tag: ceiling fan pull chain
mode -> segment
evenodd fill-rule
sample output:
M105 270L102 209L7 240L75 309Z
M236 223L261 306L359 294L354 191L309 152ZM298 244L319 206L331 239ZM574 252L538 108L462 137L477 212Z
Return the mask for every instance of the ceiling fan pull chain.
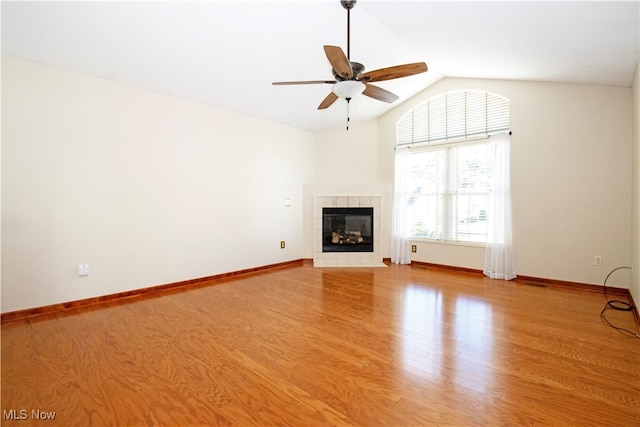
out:
M346 128L347 132L349 130L350 112L349 108L350 104L350 102L351 98L345 98L347 102L347 121Z

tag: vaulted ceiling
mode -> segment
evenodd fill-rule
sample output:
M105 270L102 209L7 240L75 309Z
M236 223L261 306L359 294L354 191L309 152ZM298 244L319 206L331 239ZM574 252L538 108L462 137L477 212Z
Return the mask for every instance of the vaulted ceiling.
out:
M333 79L322 45L339 45L347 52L347 14L338 0L304 1L232 1L13 2L2 1L2 53L11 55L246 114L267 120L314 131L343 125L346 119L346 102L340 100L324 111L316 108L330 90L332 85L272 86L272 81ZM640 1L577 2L525 1L490 2L478 1L387 1L359 0L351 13L351 60L363 63L367 70L420 61L428 63L428 73L378 83L401 97L391 105L361 95L350 102L351 123L377 117L445 76L584 83L630 87L639 61L640 29Z

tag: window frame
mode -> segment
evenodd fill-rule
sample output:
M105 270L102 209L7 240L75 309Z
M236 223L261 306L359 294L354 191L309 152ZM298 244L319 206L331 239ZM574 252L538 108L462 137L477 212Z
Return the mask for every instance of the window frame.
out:
M438 237L429 237L412 234L408 235L411 240L471 246L485 246L487 233L486 224L483 235L485 241L461 240L457 238L466 232L460 230L459 226L461 219L459 213L461 199L466 196L479 196L488 199L491 189L487 187L484 191L462 192L459 185L460 171L459 157L455 150L460 148L479 147L489 150L490 146L489 137L452 142L424 145L410 149L406 156L415 156L430 152L442 152L444 159L442 176L444 180L438 182L441 190L430 191L413 197L433 197L437 200L441 199L443 203L434 209L441 212L436 217L437 227L442 234ZM489 174L494 165L489 165L482 169ZM493 161L488 155L485 161ZM474 233L469 231L466 236L470 236ZM405 199L409 202L409 193Z
M510 104L509 99L501 95L479 90L456 90L434 96L417 105L402 116L396 123L396 148L408 147L407 155L418 154L425 151L440 150L450 153L453 147L483 144L490 148L490 135L510 130ZM476 246L486 247L487 230L485 225L484 242L462 240L458 240L459 205L460 193L459 188L454 192L450 186L448 209L436 215L436 222L441 221L449 225L440 229L454 232L438 238L416 235L409 229L411 240L453 245ZM449 160L445 167L449 178L447 184L451 184L453 169ZM481 194L488 200L491 189ZM455 170L455 180L460 179L460 171ZM491 165L487 175L494 169ZM409 201L409 195L405 194L406 200ZM455 202L450 199L456 197ZM469 212L468 219L472 218ZM493 160L488 157L486 161ZM410 179L408 174L405 179Z

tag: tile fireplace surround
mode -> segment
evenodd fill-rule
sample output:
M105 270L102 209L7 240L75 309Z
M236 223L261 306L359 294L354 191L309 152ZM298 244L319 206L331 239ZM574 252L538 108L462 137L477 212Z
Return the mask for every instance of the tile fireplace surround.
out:
M381 196L377 195L354 196L336 195L314 196L314 231L313 254L314 267L386 267L382 260L381 245ZM322 207L373 207L374 252L322 252Z

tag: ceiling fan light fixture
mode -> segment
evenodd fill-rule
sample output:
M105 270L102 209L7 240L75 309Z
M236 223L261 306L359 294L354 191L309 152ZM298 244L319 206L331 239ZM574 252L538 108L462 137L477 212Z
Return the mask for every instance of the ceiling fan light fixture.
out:
M350 99L362 93L365 89L365 84L361 82L353 80L346 80L336 83L332 88L332 92L339 97L345 99Z

